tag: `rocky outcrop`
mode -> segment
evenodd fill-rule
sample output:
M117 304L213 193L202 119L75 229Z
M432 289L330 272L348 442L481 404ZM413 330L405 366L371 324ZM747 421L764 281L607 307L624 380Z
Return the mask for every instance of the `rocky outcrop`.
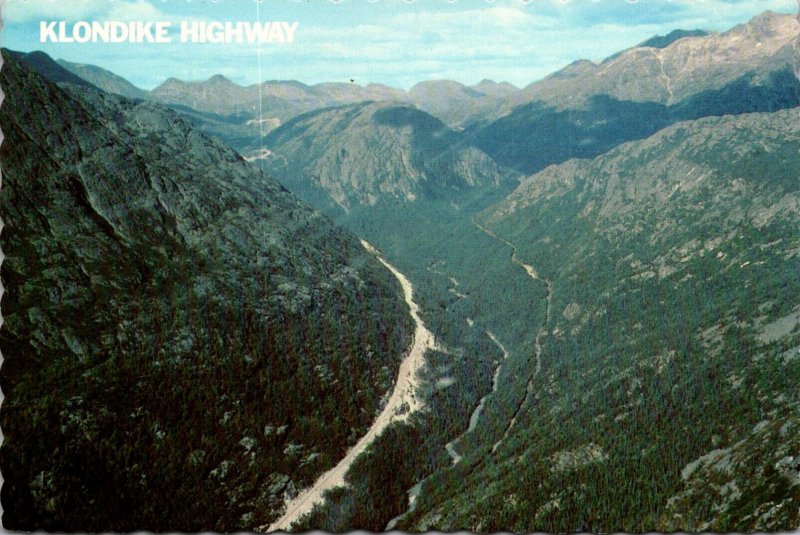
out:
M495 188L514 180L515 174L500 167L480 150L471 145L466 137L450 129L438 119L416 108L392 103L364 103L355 105L323 110L299 116L268 135L264 142L276 155L266 163L290 189L296 188L299 194L314 188L327 194L337 205L346 210L359 206L372 206L383 203L412 202L419 198L445 198L477 188Z

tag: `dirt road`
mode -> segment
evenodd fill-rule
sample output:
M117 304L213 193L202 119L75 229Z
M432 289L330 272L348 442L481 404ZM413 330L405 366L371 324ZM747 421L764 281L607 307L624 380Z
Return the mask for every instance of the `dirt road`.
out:
M288 530L299 518L313 509L314 505L322 503L324 492L333 488L346 485L344 477L357 456L363 452L390 423L407 419L410 414L422 407L422 402L416 396L416 389L418 385L417 373L424 367L424 355L427 350L436 348L434 336L426 327L419 316L419 307L413 300L413 287L406 277L384 259L378 251L366 241L361 240L362 245L378 259L399 280L404 293L404 297L416 326L412 347L400 366L394 390L386 405L367 432L335 467L321 475L311 488L306 489L287 504L285 514L264 531Z

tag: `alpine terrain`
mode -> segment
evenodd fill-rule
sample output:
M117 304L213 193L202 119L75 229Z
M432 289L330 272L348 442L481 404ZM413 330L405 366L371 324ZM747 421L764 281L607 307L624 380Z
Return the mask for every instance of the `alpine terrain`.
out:
M407 91L377 84L266 81L244 87L223 76L188 82L170 78L153 91L142 91L107 69L7 51L0 79L7 96L0 111L3 130L3 286L2 449L4 526L26 530L149 530L580 532L785 532L800 528L800 23L797 16L766 12L727 31L677 30L645 40L598 63L581 59L520 89L508 83L420 80Z
M156 104L116 97L85 85L54 85L37 72L59 73L60 67L46 57L5 52L0 80L8 97L2 107L4 178L0 206L6 225L3 232L3 310L2 425L3 521L6 528L26 530L251 530L276 518L285 501L337 462L371 424L412 340L411 318L395 278L356 238L338 229L230 149L198 132L174 113Z

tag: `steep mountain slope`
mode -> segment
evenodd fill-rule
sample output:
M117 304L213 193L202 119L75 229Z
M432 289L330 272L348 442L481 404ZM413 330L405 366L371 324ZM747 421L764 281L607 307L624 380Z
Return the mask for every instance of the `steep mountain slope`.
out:
M588 61L580 61L508 97L501 108L499 118L472 125L469 131L478 146L500 163L527 173L539 171L549 164L562 162L574 157L594 157L625 141L644 138L675 122L706 116L784 109L800 104L800 55L798 47L800 24L795 17L768 12L725 33L685 37L672 41L665 39L661 48L648 45L639 46L616 55L598 65Z
M665 48L680 39L683 39L689 37L703 37L709 35L709 32L702 30L682 30L674 30L666 35L658 35L646 40L639 45L641 47Z
M2 423L3 523L8 529L74 531L251 530L276 518L286 499L338 461L370 424L411 340L411 320L400 289L389 272L350 235L340 231L228 148L198 132L176 114L154 103L133 101L84 86L54 85L28 66L30 58L5 51L0 80L6 96L0 114L5 139L2 145L3 177L0 205L3 221L3 309ZM61 80L71 77L51 61L44 63L48 75Z
M266 161L267 166L288 187L302 196L321 199L325 194L342 209L398 202L412 202L419 198L449 198L479 188L497 189L512 182L515 177L503 169L478 149L469 145L461 134L451 130L439 120L416 108L392 103L366 103L322 110L296 117L268 135L263 142L275 155Z
M667 105L675 104L703 91L718 90L739 79L744 72L768 73L786 66L798 67L797 41L800 34L800 24L796 16L766 12L726 32L686 37L671 41L665 40L666 47L647 42L616 55L599 64L584 61L528 86L513 96L508 105L529 101L534 99L558 106L570 106L591 96L601 94L623 101L642 102L655 102Z
M149 96L149 92L139 88L134 85L127 80L109 71L93 65L76 63L58 59L57 64L66 70L87 81L106 92L116 94L130 98L139 99L147 99Z
M486 429L472 455L426 481L412 511L397 527L401 529L548 531L719 531L792 530L800 526L800 433L800 405L795 389L800 377L800 278L800 109L703 119L674 125L645 140L623 145L594 160L573 160L526 178L510 197L482 214L478 223L516 247L519 260L532 265L551 290L539 345L540 365L530 366L514 417L493 434Z

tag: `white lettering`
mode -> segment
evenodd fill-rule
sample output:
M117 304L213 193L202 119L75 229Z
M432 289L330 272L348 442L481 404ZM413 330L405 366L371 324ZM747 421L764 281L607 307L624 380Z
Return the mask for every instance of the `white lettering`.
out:
M166 21L161 21L156 23L155 38L155 42L160 43L171 43L171 38L169 35L169 28L171 27L171 23Z
M241 43L243 42L243 24L240 22L235 23L227 22L225 24L225 42L228 43L234 42Z
M153 23L151 22L143 23L138 21L135 26L136 28L136 42L142 43L146 41L149 42L154 42L154 37L152 33L152 29Z
M110 25L107 23L101 23L96 21L92 23L92 42L109 42L110 38Z
M75 43L97 42L108 43L172 43L170 32L172 23L165 21L133 21L129 22L115 21L77 21L71 24L64 21L40 21L40 42ZM298 22L263 22L180 21L180 42L185 43L293 43L299 26Z
M257 22L255 23L247 24L245 30L248 42L248 43L263 42L267 41L268 32L270 27L270 23L261 23Z
M285 43L285 37L283 31L279 23L273 23L270 29L268 42L276 42Z
M285 22L281 22L281 26L282 26L286 35L286 43L294 43L294 37L295 33L299 26L299 22L296 21L291 23Z
M110 25L110 42L115 43L122 43L128 40L129 34L129 29L128 25L121 22L112 22Z
M74 38L66 36L66 23L62 21L58 23L59 29L59 42L64 43L70 43L74 42Z
M188 22L184 20L181 24L181 36L180 40L182 43L193 42L200 42L201 34L200 27L200 23L196 21Z
M51 22L40 21L40 43L51 42L57 42L58 40L55 30L56 23L55 21Z
M223 23L216 21L208 24L206 28L207 39L209 43L213 43L216 44L224 42L225 38L224 29Z
M74 40L79 43L86 43L92 39L92 27L87 21L81 21L76 23L73 27L72 32Z

